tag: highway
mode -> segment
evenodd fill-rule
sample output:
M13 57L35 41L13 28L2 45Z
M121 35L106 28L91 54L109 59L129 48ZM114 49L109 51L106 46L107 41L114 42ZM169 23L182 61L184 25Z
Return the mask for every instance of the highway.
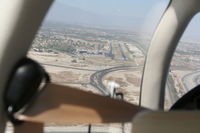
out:
M167 80L166 82L166 87L164 87L168 90L166 90L168 98L167 98L170 105L170 106L174 104L176 101L175 97L174 99L174 94L172 92L170 88L169 82Z
M111 72L117 71L119 70L123 70L136 69L143 68L140 66L141 67L136 66L138 67L130 66L118 66L105 69L99 70L89 69L85 69L81 68L73 67L58 65L42 63L42 65L47 66L57 67L61 68L72 69L84 71L96 72L94 73L90 76L90 82L88 83L79 82L71 83L70 82L67 84L76 84L89 85L89 84L96 88L97 89L104 95L109 96L110 94L109 90L104 86L106 85L104 85L102 80L105 75ZM61 83L63 82L58 82Z
M107 90L109 89L104 86L106 85L104 85L102 80L105 75L111 72L122 70L137 69L142 68L141 66L137 67L139 66L136 67L132 66L118 66L116 67L109 68L101 70L100 70L94 73L90 76L90 84L94 87L98 89L102 94L109 96L110 94L109 90Z
M185 75L181 78L181 81L183 84L186 92L190 90L191 89L193 88L189 87L190 86L188 80L191 80L187 78L190 78L188 77L194 76L193 79L193 81L192 81L195 86L199 84L198 81L200 78L200 74L197 73L200 73L199 69L198 71L192 72L193 73L189 73ZM174 95L170 89L170 86L167 80L166 86L168 98L170 104L173 105L176 101L175 97L174 96Z
M193 79L193 82L197 85L199 85L200 75L196 75Z
M183 76L181 80L183 84L185 89L187 90L185 91L188 91L193 88L189 87L188 82L189 81L187 81L189 77L195 75L195 78L194 76L193 81L194 85L198 85L198 83L199 85L198 80L200 76L200 74L197 73L200 73L200 70L197 70L197 71L190 73L187 74Z
M94 73L90 76L90 82L88 83L79 82L71 83L70 82L67 84L79 84L86 85L90 84L91 85L97 89L104 95L105 95L109 96L110 94L109 90L104 86L106 85L104 85L102 80L105 75L111 72L117 71L120 70L125 70L134 69L143 68L140 66L141 67L136 66L138 67L130 66L118 66L105 69L99 70L89 69L85 69L81 68L73 67L58 65L42 63L42 65L47 66L57 67L61 68L72 69L84 71L96 72ZM63 82L58 82L61 83Z
M65 66L52 64L41 63L41 65L51 66L56 67L70 69L72 69L86 71L93 71L93 72L98 70L91 69L87 69L74 67Z

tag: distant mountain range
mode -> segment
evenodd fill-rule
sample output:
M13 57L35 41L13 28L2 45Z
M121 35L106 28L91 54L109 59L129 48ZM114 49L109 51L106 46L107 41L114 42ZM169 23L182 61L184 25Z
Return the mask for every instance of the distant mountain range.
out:
M129 17L109 16L106 16L94 13L77 8L71 7L67 5L57 2L56 3L55 1L45 19L45 21L56 22L58 22L70 24L78 24L90 26L102 27L107 28L122 29L134 31L138 31L140 26L140 25L143 21L142 19L138 19Z

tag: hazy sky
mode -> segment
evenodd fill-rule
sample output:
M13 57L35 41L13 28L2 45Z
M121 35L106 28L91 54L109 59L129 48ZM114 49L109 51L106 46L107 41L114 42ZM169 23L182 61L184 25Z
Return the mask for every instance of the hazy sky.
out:
M55 1L46 19L57 21L62 21L67 23L84 24L93 26L97 26L123 29L141 32L144 32L152 34L156 27L159 21L169 2L169 0L55 0ZM200 40L200 36L197 34L200 33L199 28L200 24L200 15L197 15L193 20L187 29L184 35L185 38L190 39Z
M58 0L58 2L64 3L70 6L79 8L85 10L100 14L105 15L127 16L132 17L140 17L144 16L148 12L156 5L160 3L165 3L167 6L167 4L169 0Z

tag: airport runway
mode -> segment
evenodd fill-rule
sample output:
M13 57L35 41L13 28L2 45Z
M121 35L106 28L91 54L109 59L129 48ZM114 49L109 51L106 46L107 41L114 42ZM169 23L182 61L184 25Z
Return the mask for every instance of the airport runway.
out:
M119 42L118 47L120 52L123 60L126 61L128 61L128 59L125 54L122 48L120 43Z

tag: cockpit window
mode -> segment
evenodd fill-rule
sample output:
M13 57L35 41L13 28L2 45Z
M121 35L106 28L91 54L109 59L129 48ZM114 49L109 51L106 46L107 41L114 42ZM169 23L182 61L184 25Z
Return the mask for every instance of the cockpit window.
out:
M123 100L133 103L138 104L139 98L141 80L145 57L149 44L155 29L163 13L168 5L169 0L116 0L56 0L49 11L33 42L32 47L27 55L41 63L51 76L52 82L60 84L74 86L84 90L103 95L107 95L116 98L124 98ZM92 125L92 132L97 132L101 131L107 133L130 132L130 124L120 124L98 125ZM62 131L69 132L86 132L88 128L88 125L76 126L66 126ZM57 132L61 129L60 127L52 129L51 126L46 131Z
M199 30L200 16L198 13L192 20L182 37L179 43L171 63L170 73L169 71L167 86L166 87L166 94L167 100L168 98L167 103L168 107L174 103L181 97L190 90L196 86L200 83L200 41Z

